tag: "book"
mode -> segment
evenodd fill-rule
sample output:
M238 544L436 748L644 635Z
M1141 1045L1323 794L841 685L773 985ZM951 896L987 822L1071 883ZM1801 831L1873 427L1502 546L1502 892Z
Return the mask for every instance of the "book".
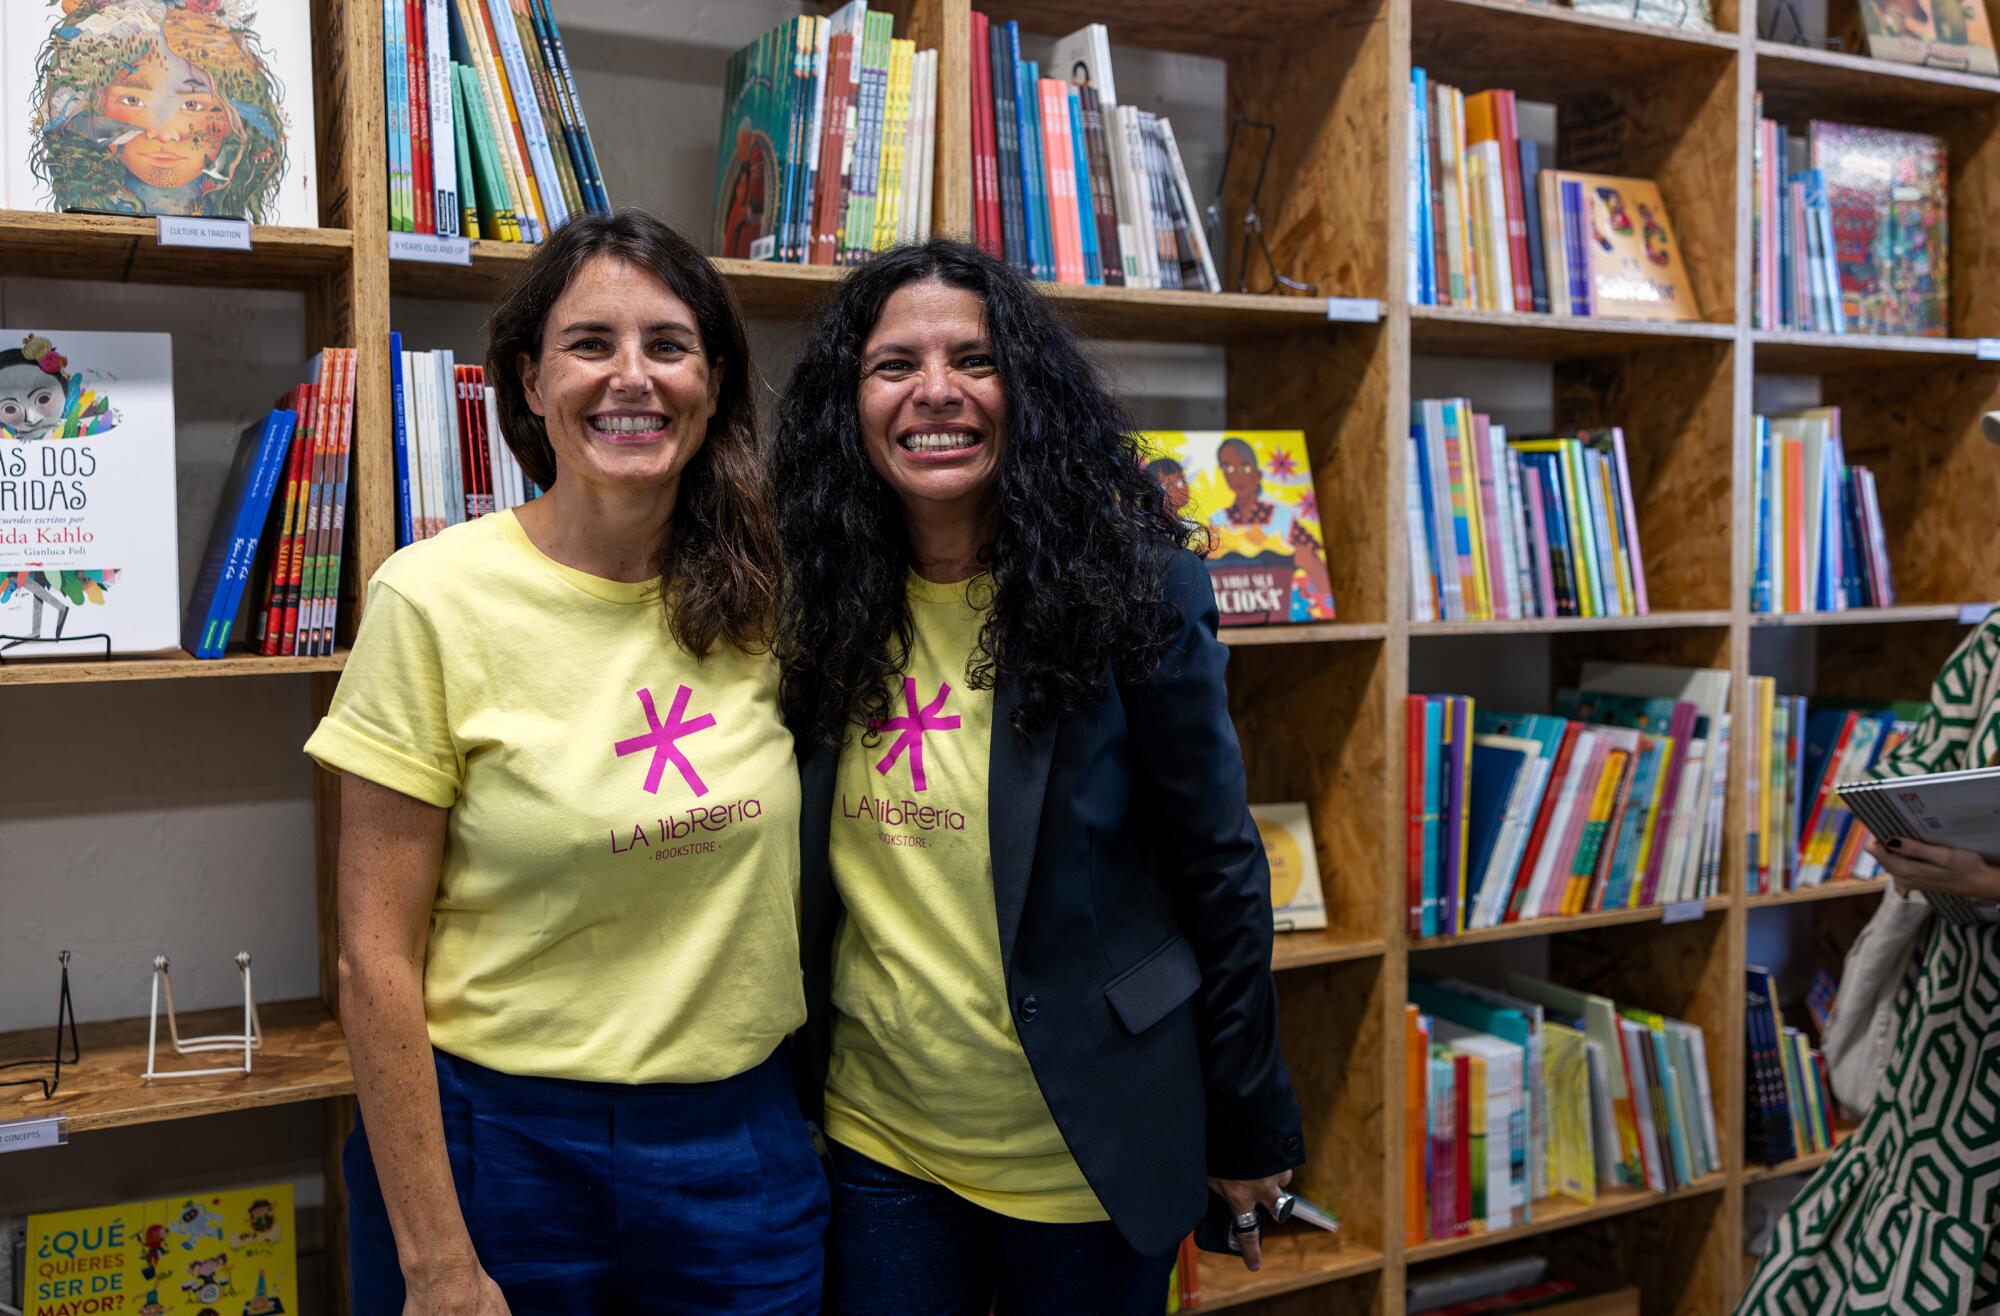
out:
M1942 139L1931 135L1814 120L1807 131L1812 167L1824 173L1842 315L1851 333L1941 336L1949 335L1949 213L1947 149Z
M1274 929L1279 932L1322 929L1328 924L1309 811L1304 803L1252 804L1249 808L1262 840L1271 877Z
M298 416L280 408L243 430L186 610L181 635L182 647L197 658L220 658L225 651L249 573L268 522L272 498L283 471Z
M2000 827L1995 824L1992 803L2000 768L1973 769L1855 782L1838 787L1839 798L1877 839L1908 838L1928 844L1970 850L1990 860L2000 858ZM1925 891L1925 902L1950 922L1978 927L1986 922L1976 902L1956 894Z
M1700 313L1658 184L1650 180L1557 170L1547 172L1561 188L1576 188L1586 208L1580 217L1566 209L1562 220L1583 252L1589 314L1643 319L1698 320Z
M1935 0L1927 5L1885 0L1846 0L1829 14L1829 27L1839 35L1847 49L1884 60L1989 76L2000 74L2000 62L1996 62L1994 38L1984 5L1976 0Z
M170 338L164 334L51 331L0 328L0 652L8 661L33 657L92 657L173 650L180 633L175 427Z
M1139 437L1150 458L1148 469L1165 492L1168 509L1203 527L1199 546L1206 557L1223 626L1334 620L1336 611L1308 446L1302 431L1151 431Z
M69 4L10 3L0 7L0 86L7 88L5 174L0 180L0 205L10 209L243 218L255 223L310 227L319 225L311 6L308 0L265 0L258 4L164 5L151 0L85 0Z
M129 1310L157 1312L240 1311L249 1316L271 1316L299 1309L296 1212L293 1185L281 1183L228 1190L179 1194L157 1199L29 1215L26 1224L27 1256L43 1258L23 1280L26 1316L65 1316L68 1312Z

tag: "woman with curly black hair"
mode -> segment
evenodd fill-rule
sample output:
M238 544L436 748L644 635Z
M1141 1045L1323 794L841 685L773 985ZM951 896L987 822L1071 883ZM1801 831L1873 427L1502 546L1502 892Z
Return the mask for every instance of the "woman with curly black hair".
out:
M1206 1182L1239 1220L1245 1262L1258 1265L1255 1204L1273 1202L1303 1153L1299 1114L1278 1044L1268 876L1227 704L1215 606L1203 563L1184 548L1192 528L1168 511L1126 422L1064 323L1013 271L969 245L940 241L883 254L848 277L820 318L781 407L775 472L789 572L779 631L785 710L801 745L802 871L815 1068L836 1175L826 1291L831 1312L980 1313L1122 1312L1159 1312L1175 1246L1203 1214Z

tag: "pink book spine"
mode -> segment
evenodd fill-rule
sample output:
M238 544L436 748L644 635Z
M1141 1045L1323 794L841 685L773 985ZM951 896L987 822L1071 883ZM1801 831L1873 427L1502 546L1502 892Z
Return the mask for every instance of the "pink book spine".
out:
M1524 497L1527 508L1534 576L1538 591L1539 616L1553 618L1556 614L1552 572L1543 503L1544 491L1539 472L1535 467L1524 465L1521 469Z
M1595 790L1606 758L1612 747L1601 736L1595 744L1580 773L1573 772L1569 781L1578 793L1557 854L1552 875L1544 892L1539 914L1544 917L1560 914L1567 895L1570 875L1584 828L1588 822Z
M1473 437L1472 447L1477 470L1488 589L1494 616L1499 619L1514 619L1512 582L1508 580L1501 538L1503 524L1500 517L1492 457L1489 416L1475 413L1472 417Z
M1639 904L1649 906L1658 903L1658 887L1669 838L1678 810L1678 800L1683 772L1689 756L1697 712L1695 705L1687 701L1677 701L1666 732L1673 741L1673 759L1668 765L1667 776L1663 785L1659 815L1655 825L1655 841L1649 853L1641 884Z
M1644 616L1649 610L1639 526L1635 513L1624 436L1620 427L1613 427L1610 432L1614 469L1622 505L1624 531L1637 613Z
M1068 111L1068 83L1046 77L1039 82L1044 136L1043 153L1048 186L1052 236L1055 247L1058 283L1085 284L1073 143L1070 134Z

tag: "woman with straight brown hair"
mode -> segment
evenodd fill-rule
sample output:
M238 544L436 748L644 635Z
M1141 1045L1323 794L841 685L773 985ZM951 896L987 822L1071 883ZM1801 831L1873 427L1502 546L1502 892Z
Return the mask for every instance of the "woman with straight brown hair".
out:
M797 935L799 781L767 635L778 581L777 539L760 464L745 334L727 289L705 256L656 219L632 212L572 219L546 243L491 319L488 363L505 440L542 496L398 551L371 581L365 616L332 706L306 750L342 775L339 895L341 1003L362 1115L346 1153L354 1310L368 1313L817 1312L827 1192L781 1049L805 1016Z

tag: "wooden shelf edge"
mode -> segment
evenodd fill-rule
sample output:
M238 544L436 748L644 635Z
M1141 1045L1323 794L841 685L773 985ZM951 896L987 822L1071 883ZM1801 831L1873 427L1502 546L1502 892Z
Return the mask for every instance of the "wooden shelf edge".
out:
M1971 604L1932 604L1898 605L1885 608L1857 608L1827 612L1749 614L1751 627L1763 629L1860 625L1886 625L1941 621L1949 621L1967 625L1977 624L1992 608L1992 603ZM1964 620L1968 610L1976 610L1980 616L1972 621Z
M1518 16L1525 21L1563 25L1612 33L1638 42L1657 43L1664 52L1681 48L1720 55L1741 51L1743 40L1739 35L1718 31L1676 28L1578 11L1532 0L1423 0L1423 3Z
M1745 1166L1743 1178L1746 1185L1815 1172L1824 1165L1855 1130L1857 1126L1843 1122L1837 1122L1834 1129L1834 1144L1828 1150L1810 1153L1773 1165Z
M1757 59L1778 66L1809 65L1885 85L1905 84L1913 91L1949 88L1962 94L1965 104L2000 97L2000 78L1875 58L1842 50L1826 50L1761 39L1754 42Z
M1509 635L1604 632L1729 626L1735 618L1729 610L1655 611L1637 616L1532 618L1515 620L1447 621L1410 622L1408 633L1413 638L1454 636Z
M1383 939L1362 937L1335 929L1275 933L1271 968L1274 972L1323 964L1378 958L1386 953L1387 944Z
M1534 1205L1547 1213L1526 1225L1453 1239L1431 1241L1406 1250L1406 1262L1417 1264L1601 1220L1663 1204L1722 1191L1728 1183L1728 1174L1719 1171L1669 1193L1659 1193L1638 1189L1619 1189L1601 1194L1596 1204L1587 1206L1560 1198L1544 1199Z
M1331 622L1227 627L1220 628L1219 635L1223 643L1238 646L1254 646L1380 640L1387 635L1386 623L1351 623Z
M221 659L199 660L181 650L168 655L89 660L24 661L0 665L0 686L70 684L118 681L140 681L335 672L343 669L348 651L340 648L332 656L266 656L232 652Z
M44 1100L36 1087L0 1089L0 1122L67 1115L71 1134L349 1095L355 1090L346 1045L337 1022L318 999L259 1004L264 1039L250 1074L144 1081L148 1020L143 1017L79 1025L81 1062L63 1069L60 1087L52 1100ZM183 1037L241 1030L241 1005L180 1015L179 1026ZM0 1034L0 1062L48 1056L51 1034L47 1026ZM220 1055L175 1056L165 1042L163 1026L160 1064L173 1068L196 1068L228 1062ZM35 1072L24 1067L8 1077L25 1077Z
M1483 943L1541 937L1605 927L1663 921L1667 911L1677 906L1653 905L1632 909L1590 912L1582 914L1545 917L1504 924L1497 927L1478 929L1455 935L1412 939L1408 944L1410 952L1444 949ZM1728 908L1729 896L1713 896L1701 899L1702 919Z
M1265 1268L1255 1273L1244 1271L1234 1258L1205 1252L1200 1259L1201 1300L1188 1310L1204 1312L1239 1306L1380 1271L1385 1259L1381 1251L1341 1240L1324 1241L1305 1228L1270 1231L1264 1238Z
M1872 894L1879 895L1887 886L1887 878L1843 879L1800 889L1746 897L1746 905L1753 909L1810 903L1833 899L1865 897Z

